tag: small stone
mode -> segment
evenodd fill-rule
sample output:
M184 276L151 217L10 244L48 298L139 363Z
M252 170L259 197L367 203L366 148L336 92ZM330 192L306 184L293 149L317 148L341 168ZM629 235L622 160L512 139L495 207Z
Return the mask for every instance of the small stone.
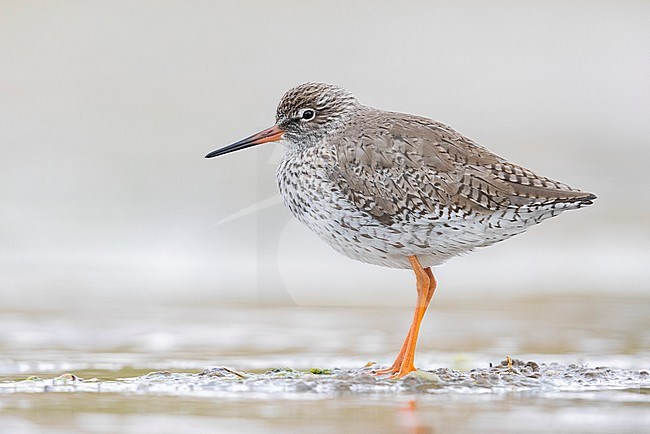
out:
M429 382L440 382L440 378L437 374L427 371L418 370L411 372L402 378L405 380L410 378L422 380Z

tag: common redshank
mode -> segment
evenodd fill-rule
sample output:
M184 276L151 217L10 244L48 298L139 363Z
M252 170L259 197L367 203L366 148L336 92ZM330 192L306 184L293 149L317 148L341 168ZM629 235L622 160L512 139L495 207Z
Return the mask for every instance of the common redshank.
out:
M278 142L287 147L275 176L281 196L290 211L335 250L353 259L386 267L412 269L416 277L417 301L413 321L399 353L391 366L375 373L399 378L415 370L414 358L420 325L437 285L431 268L453 257L512 237L543 221L564 211L590 205L596 196L543 176L505 160L444 124L420 116L380 110L361 104L352 93L340 87L322 83L306 83L286 91L278 106L275 125L258 133L208 154L207 159L268 142Z

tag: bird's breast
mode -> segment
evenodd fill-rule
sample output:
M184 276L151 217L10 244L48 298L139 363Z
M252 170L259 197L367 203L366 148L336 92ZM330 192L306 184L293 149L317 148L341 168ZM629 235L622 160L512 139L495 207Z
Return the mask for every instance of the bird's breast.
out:
M333 185L328 175L332 169L331 157L314 149L309 149L299 152L288 150L283 157L276 173L276 178L280 194L287 208L300 220L305 223L316 218L325 218L331 197L327 196L332 193Z

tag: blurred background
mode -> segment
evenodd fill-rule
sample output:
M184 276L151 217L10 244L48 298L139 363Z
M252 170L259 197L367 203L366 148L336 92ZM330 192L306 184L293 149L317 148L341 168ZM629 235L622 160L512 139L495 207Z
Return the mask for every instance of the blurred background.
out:
M197 373L213 365L263 373L272 368L358 368L370 361L389 364L404 339L415 299L413 272L361 264L339 255L298 223L280 203L274 176L283 148L271 144L207 161L204 154L273 125L276 105L286 89L307 81L323 81L347 87L366 105L427 116L448 124L514 163L599 195L593 206L549 220L512 239L448 262L434 270L440 285L422 328L416 361L419 368L486 369L508 356L539 362L647 370L650 347L648 264L650 260L650 34L648 1L198 1L40 1L0 0L0 385L0 426L14 432L214 432L343 432L358 426L367 432L523 432L536 428L567 432L641 432L648 424L646 389L623 386L611 393L565 378L572 393L487 391L481 386L461 394L367 395L220 393L218 387L206 395L169 377L170 396L156 388L130 393L60 393L33 389L35 375L46 385L62 374L98 380L97 392L156 371ZM419 401L415 419L404 426L405 400ZM187 399L174 395L186 389Z
M646 1L487 2L475 1L272 2L166 1L4 1L0 2L0 285L4 307L48 303L86 303L135 297L297 305L412 305L414 298L412 273L361 264L338 255L294 219L279 201L274 174L283 149L273 144L207 161L204 154L273 124L276 105L286 89L306 81L323 81L349 88L364 103L381 108L419 114L442 121L513 162L599 195L594 206L550 220L518 237L438 267L439 298L569 294L648 295L650 145L650 4Z

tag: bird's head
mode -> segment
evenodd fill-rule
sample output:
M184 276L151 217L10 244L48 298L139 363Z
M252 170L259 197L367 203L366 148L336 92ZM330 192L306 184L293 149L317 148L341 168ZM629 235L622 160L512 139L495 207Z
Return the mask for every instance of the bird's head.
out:
M276 124L272 127L225 147L216 150L208 154L205 158L210 158L264 143L282 140L290 146L307 147L316 144L328 134L341 125L353 114L355 109L359 104L355 96L345 89L330 84L309 82L293 88L286 92L279 103L276 113Z
M309 82L295 87L286 92L279 103L276 114L276 125L284 131L286 140L297 144L309 145L309 142L316 142L335 128L345 122L346 118L352 115L359 103L352 93L343 88L325 83L313 83Z

